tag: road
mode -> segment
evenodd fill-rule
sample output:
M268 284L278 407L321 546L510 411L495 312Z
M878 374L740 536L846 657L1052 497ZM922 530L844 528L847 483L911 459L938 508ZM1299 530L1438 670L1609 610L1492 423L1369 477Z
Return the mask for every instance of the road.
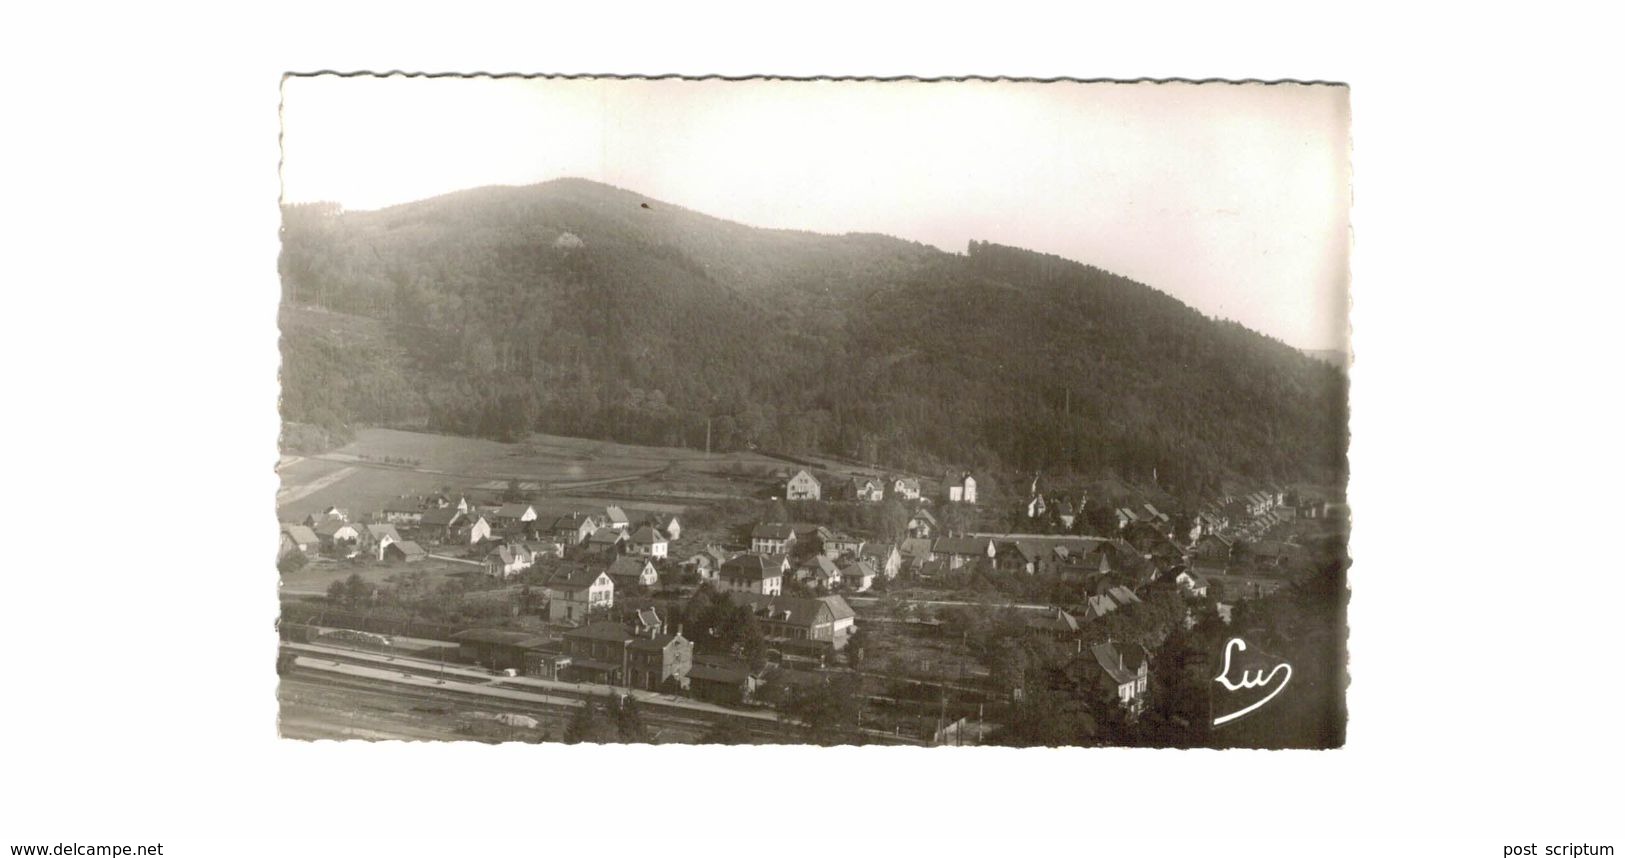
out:
M960 607L992 607L996 608L1009 607L1025 610L1046 611L1053 610L1052 606L1040 604L1025 604L991 603L960 601L918 599L898 596L894 598L898 601L911 604L923 604L933 606ZM848 595L844 597L849 604L857 605L862 604L866 605L880 602L880 597L864 597Z
M552 702L553 697L545 692L566 695L557 699L578 707L584 697L604 698L616 694L629 694L647 706L672 708L705 715L737 717L766 722L778 722L777 713L734 709L697 700L647 691L586 683L573 683L521 676L496 676L483 669L443 664L435 661L315 644L285 643L286 649L312 659L311 667L324 669L343 666L330 663L336 660L372 672L361 675L376 679L398 680L407 685L435 686L521 700L537 697L533 702ZM445 682L437 682L434 676L447 676Z
M650 716L673 725L705 729L719 717L738 719L751 731L779 743L793 740L785 731L791 727L773 711L735 709L688 698L640 690L587 683L571 683L522 676L512 677L494 675L486 670L416 658L314 644L284 642L284 648L296 654L295 668L341 681L357 681L394 687L413 693L431 693L481 700L488 704L525 705L577 710L589 699L603 699L624 693L638 700ZM861 731L872 739L892 744L918 744L918 740L868 728Z

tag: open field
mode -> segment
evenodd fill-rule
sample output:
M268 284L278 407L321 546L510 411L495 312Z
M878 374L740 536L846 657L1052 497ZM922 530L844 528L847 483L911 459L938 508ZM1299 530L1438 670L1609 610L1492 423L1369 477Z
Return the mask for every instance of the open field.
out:
M618 502L679 513L689 505L763 491L774 473L788 468L789 464L750 452L708 454L688 449L648 447L544 435L511 444L485 440L384 429L364 429L352 443L326 453L289 460L277 470L284 483L278 497L279 518L290 521L335 505L359 514L378 510L386 502L404 494L420 494L447 488L488 500L500 494L511 480L518 480L523 490L545 494L553 504L587 506Z
M477 701L459 700L449 694L407 693L381 686L372 688L361 682L347 683L300 673L282 678L278 687L280 734L286 738L310 740L325 739L482 741L486 742L558 740L562 735L569 716L564 711L552 712L538 708L523 713L538 720L538 728L509 726L490 718L498 709Z
M312 595L317 596L324 595L333 582L346 580L351 574L358 574L370 584L379 584L396 575L404 575L411 572L424 572L428 577L428 586L433 589L452 577L478 576L484 574L481 569L466 564L452 563L431 558L421 562L408 564L403 562L388 564L343 562L326 560L314 560L295 572L281 575L281 593L286 596Z

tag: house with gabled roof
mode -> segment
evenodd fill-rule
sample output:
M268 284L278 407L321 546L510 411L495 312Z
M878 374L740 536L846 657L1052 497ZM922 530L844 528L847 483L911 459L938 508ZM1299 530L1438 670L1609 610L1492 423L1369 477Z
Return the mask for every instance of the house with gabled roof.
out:
M606 570L616 587L624 592L629 591L638 586L653 587L657 585L659 579L657 571L652 563L645 558L623 555L615 559Z
M938 525L937 521L930 511L922 507L913 512L906 526L906 531L910 537L926 539L931 538Z
M867 542L859 549L858 556L867 559L873 563L879 574L884 575L887 580L896 578L902 568L902 557L896 546L885 542Z
M821 483L807 470L801 469L788 480L786 488L786 499L791 501L804 500L820 500L822 489Z
M893 496L905 500L918 500L921 495L921 487L919 479L910 477L897 477L893 483Z
M794 526L782 523L761 523L754 527L751 534L751 552L759 554L773 554L788 553L797 538Z
M765 637L776 642L814 642L826 644L830 650L837 651L844 648L855 629L855 613L843 597L835 595L808 598L791 596L742 593L729 593L724 596L734 603L750 606Z
M563 542L568 546L573 547L587 541L603 524L597 516L572 513L555 519L551 527L553 536Z
M603 568L592 568L579 564L569 564L558 568L543 587L549 603L548 615L551 622L584 623L590 616L609 610L614 604L614 582Z
M855 593L867 591L872 586L877 573L873 563L866 559L848 560L840 564L841 581L843 589Z
M453 541L465 541L470 545L476 545L494 539L494 533L491 523L483 514L476 513L462 517L452 529Z
M730 553L715 545L708 545L704 548L679 564L685 567L692 568L703 582L716 582L722 565L729 558Z
M390 543L380 559L392 559L410 563L421 562L428 556L427 551L414 541L408 540L401 540Z
M385 551L390 544L398 542L402 539L393 524L367 524L365 528L365 537L368 543L376 553L377 559L382 561L385 555Z
M504 527L510 527L537 520L538 515L534 506L524 502L503 503L492 515L493 521L498 525Z
M624 531L630 528L630 520L627 514L621 507L614 505L606 506L604 520L605 526Z
M529 547L522 542L500 544L486 556L485 565L487 574L493 577L506 578L519 574L533 565L535 557Z
M944 537L933 541L931 548L930 559L946 559L950 569L957 569L969 562L981 559L991 561L995 555L993 540L983 537Z
M595 531L586 543L589 550L599 553L617 554L621 545L627 538L627 533L623 530L608 526L604 526Z
M1089 647L1074 660L1072 667L1085 681L1098 689L1104 698L1114 700L1136 715L1143 708L1149 677L1149 653L1142 645L1110 641Z
M308 526L300 524L284 524L281 531L289 538L289 542L294 549L306 554L319 550L321 541L313 529Z
M639 556L657 559L663 559L667 556L669 541L664 533L648 525L644 525L633 532L627 542L630 552Z
M315 525L312 529L324 546L345 556L352 556L361 542L361 531L354 525L343 519L332 517L323 520Z
M853 500L863 503L876 503L882 501L884 497L884 486L880 479L872 477L852 477L847 492Z
M818 554L811 557L794 570L796 580L814 587L820 587L826 590L832 589L840 585L842 578L840 568L833 559L823 554Z
M787 560L781 555L743 554L734 557L725 562L720 570L719 583L724 592L733 592L775 595L781 592L784 569Z

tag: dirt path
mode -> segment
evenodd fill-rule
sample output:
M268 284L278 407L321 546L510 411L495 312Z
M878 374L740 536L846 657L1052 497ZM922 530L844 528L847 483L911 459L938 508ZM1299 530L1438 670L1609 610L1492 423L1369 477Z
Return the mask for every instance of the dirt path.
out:
M305 484L285 487L279 490L277 496L277 504L280 506L300 500L316 492L326 488L348 477L356 472L356 467L345 467Z

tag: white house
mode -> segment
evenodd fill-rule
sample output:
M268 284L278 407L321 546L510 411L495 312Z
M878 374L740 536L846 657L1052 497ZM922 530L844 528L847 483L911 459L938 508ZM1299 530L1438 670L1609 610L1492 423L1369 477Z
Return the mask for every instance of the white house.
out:
M667 537L663 533L648 525L644 525L631 535L629 543L631 553L640 556L658 559L666 559L669 543Z
M724 592L743 592L767 595L777 595L781 592L785 560L757 554L745 554L734 557L723 564L719 582Z
M472 523L468 528L468 539L470 546L492 538L492 527L484 515L477 515Z
M948 498L949 502L973 504L977 503L976 482L969 472L964 472L957 480L949 481Z
M821 484L811 473L803 469L790 478L787 484L786 495L786 500L819 500L821 496Z
M498 546L486 557L486 570L488 575L505 578L518 574L533 565L534 553L522 543Z
M424 511L419 501L412 498L400 498L386 504L382 511L382 516L385 521L391 524L402 524L415 525L421 521Z
M854 499L861 502L880 502L884 497L884 488L879 480L872 478L856 478L852 479L851 492Z
M921 494L920 483L917 478L905 478L899 477L893 482L893 496L906 500L918 500Z
M651 588L659 583L658 574L652 563L646 559L626 555L619 557L605 570L618 586L628 587L633 584Z
M493 517L501 524L510 524L531 522L537 520L537 512L532 505L525 503L505 503L496 510Z
M796 539L794 528L790 524L770 523L756 525L751 534L752 543L751 552L759 554L775 554L788 553L791 545Z
M608 609L613 606L614 583L606 571L575 567L564 571L546 584L544 588L549 600L549 619L553 622L584 623L592 613Z
M384 561L385 553L389 545L400 541L400 537L393 524L368 524L366 528L370 540L375 549L378 561Z

